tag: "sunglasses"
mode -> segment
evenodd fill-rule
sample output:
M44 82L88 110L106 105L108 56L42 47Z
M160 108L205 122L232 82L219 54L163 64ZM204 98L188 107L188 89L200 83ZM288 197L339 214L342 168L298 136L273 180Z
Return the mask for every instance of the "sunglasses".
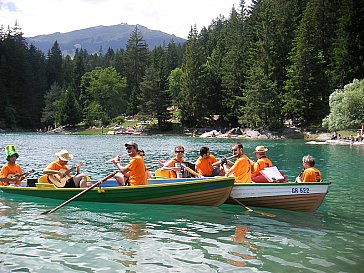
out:
M238 149L233 149L230 151L234 152L238 151Z
M175 153L184 153L184 151L175 151Z
M134 148L133 146L130 146L126 147L126 150L130 150Z

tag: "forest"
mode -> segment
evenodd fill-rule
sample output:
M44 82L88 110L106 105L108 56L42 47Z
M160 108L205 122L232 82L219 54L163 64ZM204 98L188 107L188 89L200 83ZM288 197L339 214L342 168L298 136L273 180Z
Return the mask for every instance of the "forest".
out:
M7 130L27 130L62 125L107 125L130 115L141 115L157 121L157 127L162 130L171 129L171 120L187 127L217 126L226 127L244 126L256 129L280 129L286 124L302 127L323 125L335 130L344 125L332 121L333 113L329 119L330 110L335 94L356 79L364 79L364 40L363 21L364 1L346 0L257 0L247 7L243 0L238 7L233 7L228 18L220 17L213 19L210 25L198 30L196 26L191 27L187 42L182 45L173 42L150 49L137 26L131 34L124 50L124 44L117 50L109 48L106 52L89 53L84 49L77 49L73 57L63 55L56 40L46 55L26 41L19 25L0 29L0 128ZM356 119L357 123L364 122L362 101L359 115ZM357 84L363 91L363 84Z

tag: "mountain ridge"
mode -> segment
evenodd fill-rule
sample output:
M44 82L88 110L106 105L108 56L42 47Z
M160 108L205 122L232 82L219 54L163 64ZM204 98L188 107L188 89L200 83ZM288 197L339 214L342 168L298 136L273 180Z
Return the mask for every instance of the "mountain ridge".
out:
M101 25L63 33L57 32L50 34L39 35L32 37L27 37L26 40L29 44L32 44L46 54L53 45L56 40L57 40L63 55L69 55L73 56L77 48L81 48L85 49L90 53L96 53L101 51L104 53L110 48L115 49L125 49L128 40L132 32L135 28L137 26L140 31L150 50L151 50L160 45L167 44L172 41L177 44L183 44L186 40L182 38L178 37L173 34L168 34L158 30L152 30L142 25L130 25L126 23L122 23L117 25L105 26Z

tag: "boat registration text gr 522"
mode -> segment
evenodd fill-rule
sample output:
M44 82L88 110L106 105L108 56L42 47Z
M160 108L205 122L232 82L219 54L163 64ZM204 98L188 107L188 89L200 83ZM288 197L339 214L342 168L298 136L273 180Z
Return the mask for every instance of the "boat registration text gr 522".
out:
M301 188L302 187L298 188L292 188L292 193L297 194L297 193L302 194L308 194L309 192L309 188L303 188L305 187Z

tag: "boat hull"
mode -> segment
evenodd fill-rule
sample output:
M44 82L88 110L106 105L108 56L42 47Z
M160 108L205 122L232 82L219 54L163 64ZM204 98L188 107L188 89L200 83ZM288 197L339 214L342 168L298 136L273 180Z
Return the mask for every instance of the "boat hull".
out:
M322 203L328 191L328 187L330 183L235 183L234 187L231 193L231 197L238 200L245 205L250 206L284 209L298 211L303 211L312 212L318 209ZM232 204L235 202L231 199L226 201Z
M112 203L158 204L190 205L209 206L218 206L224 203L229 196L235 181L231 178L220 177L215 179L190 179L180 182L133 186L115 187L106 187L96 188L77 198L77 201ZM45 183L36 183L36 187L21 187L1 186L0 188L3 192L25 196L58 199L66 201L85 189L77 188L56 188L53 184Z

